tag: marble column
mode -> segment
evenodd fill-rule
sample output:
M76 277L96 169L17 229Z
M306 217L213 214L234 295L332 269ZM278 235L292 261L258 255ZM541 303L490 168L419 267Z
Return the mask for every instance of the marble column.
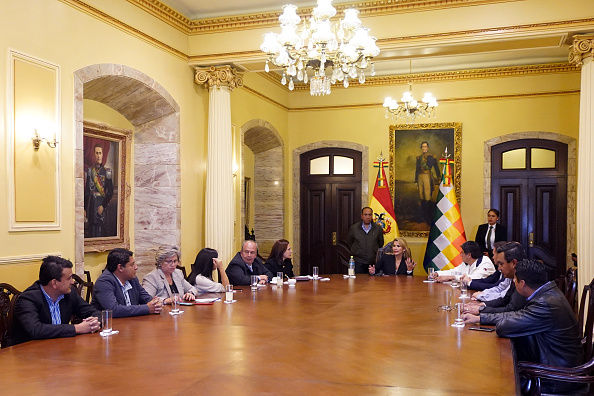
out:
M232 167L233 151L231 120L230 93L234 88L243 86L242 77L230 66L211 66L207 68L195 68L195 82L200 85L204 84L209 91L208 139L207 156L207 171L205 201L205 246L216 249L219 253L219 257L224 263L228 263L234 254L233 244L234 228L235 199L233 185L233 171Z
M594 66L592 59L594 52L594 34L587 34L574 36L569 56L570 63L574 63L581 67L580 113L579 126L578 156L577 203L576 223L577 227L577 251L579 267L578 278L578 291L583 290L583 286L589 284L594 277L594 252L592 248L594 244L594 229L590 221L594 218L594 181L591 174L594 169L594 119Z

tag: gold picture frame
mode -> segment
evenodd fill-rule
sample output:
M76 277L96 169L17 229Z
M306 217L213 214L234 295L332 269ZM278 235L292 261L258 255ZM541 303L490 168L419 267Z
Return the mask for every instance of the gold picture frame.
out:
M84 196L83 202L85 218L84 233L84 252L100 252L120 248L130 248L129 227L129 199L131 191L128 175L129 160L131 156L131 149L130 140L132 136L132 131L90 122L83 122L83 148ZM102 159L101 166L97 165L97 152Z
M429 144L428 155L432 154L438 165L440 172L443 171L443 166L438 163L445 156L445 150L447 146L448 158L454 161L452 172L457 201L461 206L461 123L457 122L445 123L407 124L390 125L389 130L389 145L390 149L389 164L389 170L390 186L396 219L402 237L429 237L430 221L426 213L433 213L438 188L434 185L439 181L435 177L435 170L430 174L434 181L431 193L431 201L421 199L422 194L426 196L426 189L423 193L416 182L419 167L418 162L422 152L421 143L425 142Z

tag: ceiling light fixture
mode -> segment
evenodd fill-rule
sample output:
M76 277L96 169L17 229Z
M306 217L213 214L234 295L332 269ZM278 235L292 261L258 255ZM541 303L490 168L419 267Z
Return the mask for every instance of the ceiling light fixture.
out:
M437 100L431 93L425 93L421 103L419 103L414 98L412 91L412 61L409 61L409 90L404 93L400 105L396 100L389 97L385 98L383 107L386 107L386 113L385 117L388 119L391 113L393 119L397 120L399 118L404 119L406 123L410 124L415 122L417 117L420 116L430 118L435 116L435 109L438 105Z
M349 78L353 79L357 78L362 85L365 81L365 70L371 65L370 76L375 75L374 65L370 60L379 54L380 50L375 43L376 38L369 36L369 29L362 27L357 14L360 12L353 8L344 10L344 18L331 25L330 18L336 15L336 10L331 4L331 0L318 0L310 19L299 27L301 19L296 13L297 5L283 5L283 12L279 19L282 30L280 34L269 32L264 35L264 42L259 48L268 55L265 70L269 73L269 62L284 69L281 84L288 84L289 91L294 89L294 78L305 83L310 82L310 92L311 96L327 95L331 93L331 85L338 81L342 81L345 88L349 87ZM308 74L308 68L312 70L311 80Z

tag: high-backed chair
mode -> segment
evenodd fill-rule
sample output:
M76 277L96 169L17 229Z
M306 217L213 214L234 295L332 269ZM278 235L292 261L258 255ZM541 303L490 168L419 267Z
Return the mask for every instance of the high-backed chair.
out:
M187 274L185 266L182 266L178 265L177 264L176 269L180 269L182 272L185 279L187 280Z
M392 251L393 247L393 241L392 241L390 242L389 242L385 245L383 247L379 248L376 254L376 258L375 262L378 262L382 257L382 256L388 252Z
M584 359L586 363L576 367L569 368L548 366L534 363L522 362L518 362L518 372L519 376L528 379L525 389L523 389L523 394L531 396L537 396L541 394L540 387L540 379L551 379L566 382L591 384L589 389L594 390L594 364L593 343L594 321L594 278L589 285L584 286L583 294L581 298L578 319L584 350ZM587 313L584 327L584 314L587 306Z
M93 293L94 287L93 282L89 281L84 281L79 275L73 274L72 276L74 280L74 286L76 289L78 294L85 299L86 302L90 303L91 297ZM86 278L90 280L90 275ZM83 291L86 292L83 297Z
M563 290L568 301L573 310L576 311L576 307L577 285L578 281L577 276L577 267L572 267L567 270L565 277L565 286L564 290Z
M0 283L0 348L4 348L8 346L8 342L12 325L13 315L16 300L21 293L11 285L6 283Z

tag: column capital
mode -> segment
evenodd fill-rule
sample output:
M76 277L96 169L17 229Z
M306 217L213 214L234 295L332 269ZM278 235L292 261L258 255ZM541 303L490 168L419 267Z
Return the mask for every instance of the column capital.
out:
M591 57L594 55L594 33L586 34L577 35L573 36L573 43L569 51L569 62L581 67L584 58Z
M195 82L200 85L204 84L209 89L214 88L212 87L220 88L221 85L226 86L232 91L234 88L243 86L243 78L241 74L237 73L236 69L228 65L223 66L195 67Z

